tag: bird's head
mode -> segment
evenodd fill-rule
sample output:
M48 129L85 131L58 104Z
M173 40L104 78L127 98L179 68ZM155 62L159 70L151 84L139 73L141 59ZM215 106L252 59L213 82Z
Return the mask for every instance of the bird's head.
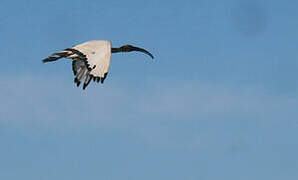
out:
M133 48L135 48L131 45L123 45L125 46L121 46L120 48L122 52L129 52L133 51Z
M142 52L148 55L153 59L154 58L152 54L146 50L138 47L135 47L131 45L125 45L120 47L122 53L123 52L128 52L137 51Z

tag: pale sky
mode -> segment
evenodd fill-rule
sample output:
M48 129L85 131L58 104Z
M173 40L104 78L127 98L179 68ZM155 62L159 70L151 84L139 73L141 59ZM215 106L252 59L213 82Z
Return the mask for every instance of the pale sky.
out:
M181 1L133 0L129 1L61 0L44 1L30 0L25 1L1 0L0 12L1 42L0 111L0 179L7 180L25 179L36 180L80 180L85 179L124 180L216 180L263 180L298 179L298 79L298 19L298 1L254 0L187 0ZM140 53L112 54L110 73L104 84L91 83L85 91L74 85L70 59L43 65L40 61L55 51L64 49L83 42L94 39L101 40L110 40L115 47L127 44L143 47L151 52L155 57L154 61Z

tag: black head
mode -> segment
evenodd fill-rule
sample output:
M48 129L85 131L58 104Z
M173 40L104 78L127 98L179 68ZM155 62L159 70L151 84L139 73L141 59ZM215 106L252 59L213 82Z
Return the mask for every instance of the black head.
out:
M123 45L125 46L121 46L120 48L122 52L129 52L133 51L133 48L135 48L131 45Z

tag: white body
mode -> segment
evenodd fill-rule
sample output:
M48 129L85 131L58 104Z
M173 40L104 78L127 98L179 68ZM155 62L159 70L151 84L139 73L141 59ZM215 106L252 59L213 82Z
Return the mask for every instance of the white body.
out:
M89 73L95 77L99 77L104 78L105 73L108 73L110 65L111 51L111 43L110 41L102 40L92 40L94 41L89 41L72 47L72 49L75 49L79 51L85 55L87 59L87 62L92 70Z

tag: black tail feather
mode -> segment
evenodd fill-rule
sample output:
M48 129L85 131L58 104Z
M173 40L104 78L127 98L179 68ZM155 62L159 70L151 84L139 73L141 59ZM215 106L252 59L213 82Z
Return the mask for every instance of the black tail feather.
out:
M50 57L43 59L42 62L44 63L56 61L62 58L61 56L57 57L51 56Z
M52 54L53 55L49 57L42 60L43 63L50 62L58 60L62 58L65 58L69 56L70 55L72 54L68 51L63 51L61 52L60 52Z

